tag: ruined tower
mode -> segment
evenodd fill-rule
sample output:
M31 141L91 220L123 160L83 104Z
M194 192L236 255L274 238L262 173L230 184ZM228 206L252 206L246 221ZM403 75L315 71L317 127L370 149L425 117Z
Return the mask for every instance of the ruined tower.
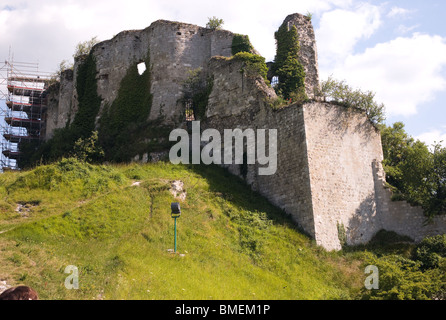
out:
M287 16L283 23L289 29L293 26L297 27L298 37L299 35L300 48L299 59L304 68L306 74L305 83L305 89L307 94L310 98L314 97L314 89L319 86L319 78L318 63L316 39L310 17L297 13Z

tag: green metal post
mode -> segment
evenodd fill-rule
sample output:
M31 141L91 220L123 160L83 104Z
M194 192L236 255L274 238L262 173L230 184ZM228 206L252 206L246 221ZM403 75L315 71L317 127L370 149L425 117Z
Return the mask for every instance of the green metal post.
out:
M174 221L175 219L174 224L174 251L176 254L177 248L177 233L176 222L177 218L175 216Z

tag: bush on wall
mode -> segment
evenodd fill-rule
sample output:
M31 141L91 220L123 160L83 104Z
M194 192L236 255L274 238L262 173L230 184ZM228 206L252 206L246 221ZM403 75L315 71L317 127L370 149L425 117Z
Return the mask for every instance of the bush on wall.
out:
M235 34L232 41L232 55L234 55L240 52L250 52L254 48L253 47L247 35Z

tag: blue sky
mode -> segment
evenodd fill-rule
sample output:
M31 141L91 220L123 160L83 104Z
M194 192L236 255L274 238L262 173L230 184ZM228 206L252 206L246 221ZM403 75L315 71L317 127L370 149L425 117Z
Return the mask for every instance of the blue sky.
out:
M370 90L376 92L376 99L386 105L388 124L403 120L409 134L429 144L446 139L446 23L444 17L446 10L446 0L392 0L384 1L350 0L251 1L229 0L217 2L200 0L140 1L88 0L0 0L0 61L7 58L10 46L16 60L38 62L41 70L54 72L62 60L71 60L76 44L95 36L104 41L124 30L145 28L158 19L175 20L204 26L209 17L216 16L225 20L224 29L248 35L256 49L268 60L273 60L275 52L274 33L288 14L312 12L318 48L320 77L324 80L331 75L363 90Z

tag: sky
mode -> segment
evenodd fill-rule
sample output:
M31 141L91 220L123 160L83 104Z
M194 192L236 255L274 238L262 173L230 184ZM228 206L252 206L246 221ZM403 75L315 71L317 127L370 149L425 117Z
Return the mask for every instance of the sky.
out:
M107 40L123 30L142 29L159 19L178 21L205 26L209 18L215 16L224 20L223 28L236 33L247 34L253 45L267 61L273 61L276 52L274 34L289 13L311 13L317 41L320 79L325 80L330 76L336 79L344 80L352 87L376 93L376 101L385 105L388 126L400 120L405 124L408 134L430 145L441 140L446 147L446 71L446 0L303 0L249 1L237 0L213 1L197 0L179 1L129 0L125 1L105 0L0 0L0 64L12 53L15 61L38 62L41 71L55 72L62 60L72 61L76 44L96 36L101 40Z

